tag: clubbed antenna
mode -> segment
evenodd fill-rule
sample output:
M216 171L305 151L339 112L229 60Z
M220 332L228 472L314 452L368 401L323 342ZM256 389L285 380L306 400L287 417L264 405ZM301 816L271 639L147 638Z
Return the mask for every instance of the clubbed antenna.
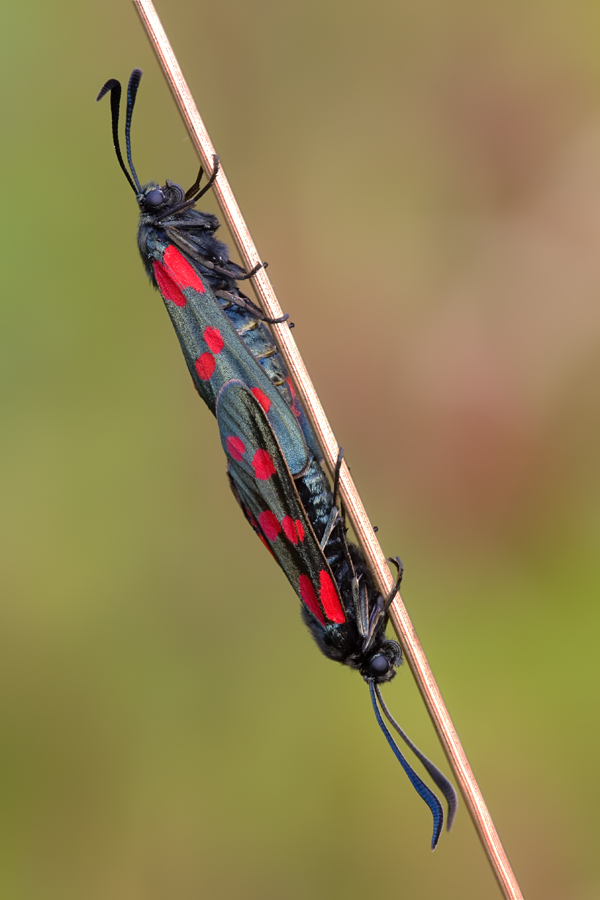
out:
M122 154L119 141L118 130L122 89L121 83L115 79L109 79L102 88L97 97L97 101L101 100L107 93L111 93L111 108L113 143L119 164L136 196L141 194L141 188L132 160L130 135L132 115L137 91L142 74L141 69L134 69L131 75L128 86L125 135L126 139L126 151L131 175L126 166Z
M109 91L111 95L111 108L112 126L113 142L118 161L131 187L137 195L138 192L130 174L125 165L121 151L119 141L118 130L120 107L120 102L122 90L120 82L115 79L109 79L102 88L97 97L97 101L101 100Z
M142 70L135 68L132 73L129 80L127 95L126 124L125 130L126 148L128 162L134 179L138 194L141 194L141 187L132 161L131 146L131 121L137 92L142 75Z
M433 780L444 796L448 804L447 830L450 831L455 817L458 805L458 800L456 792L453 786L443 773L428 759L410 739L391 714L383 699L379 685L375 684L375 689L379 703L384 714L392 726L421 762Z
M373 684L369 684L369 688L374 711L379 725L388 743L416 791L428 806L433 816L433 832L431 845L432 851L436 847L442 830L444 816L441 804L437 797L427 786L412 768L399 749L385 724L378 707L376 691Z

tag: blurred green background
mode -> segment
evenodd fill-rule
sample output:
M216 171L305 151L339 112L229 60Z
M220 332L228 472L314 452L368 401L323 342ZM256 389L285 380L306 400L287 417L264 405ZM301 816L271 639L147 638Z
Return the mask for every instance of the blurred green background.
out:
M218 4L178 1L158 7L280 298L296 323L295 334L387 554L401 553L407 569L403 593L527 899L590 900L600 897L596 766L599 750L597 655L600 569L600 10L592 2L345 2L221 0ZM453 833L430 855L430 814L413 792L375 725L365 687L356 675L320 657L302 626L293 592L242 519L227 486L216 424L196 396L160 299L148 286L135 246L136 204L111 148L108 102L93 103L104 80L144 68L134 128L134 158L141 178L192 183L198 162L130 2L33 2L3 9L2 272L2 592L0 640L0 895L11 900L253 900L389 897L491 900L500 896L463 805ZM447 768L407 669L385 694L409 735Z

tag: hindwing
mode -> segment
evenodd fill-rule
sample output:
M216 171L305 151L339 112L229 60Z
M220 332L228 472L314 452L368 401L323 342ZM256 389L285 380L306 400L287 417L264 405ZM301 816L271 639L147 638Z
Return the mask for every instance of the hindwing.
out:
M230 483L247 519L279 563L300 599L322 625L346 622L344 610L332 572L303 506L276 434L262 406L248 387L239 381L232 381L223 385L217 401L216 411L222 444L228 458Z

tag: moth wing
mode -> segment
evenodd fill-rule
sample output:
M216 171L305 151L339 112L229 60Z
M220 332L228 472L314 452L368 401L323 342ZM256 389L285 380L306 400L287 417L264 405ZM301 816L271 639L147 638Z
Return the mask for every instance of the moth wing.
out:
M182 351L198 393L214 414L219 393L225 383L235 378L248 385L263 406L292 474L299 475L306 469L309 460L305 437L293 410L286 402L238 334L208 285L200 276L190 261L172 244L163 245L154 243L154 272L157 284L181 345Z
M274 555L301 600L322 625L346 622L341 598L329 565L302 504L294 481L275 433L261 405L245 384L232 380L222 388L217 401L217 416L222 444L229 462L229 475L234 493L252 527Z

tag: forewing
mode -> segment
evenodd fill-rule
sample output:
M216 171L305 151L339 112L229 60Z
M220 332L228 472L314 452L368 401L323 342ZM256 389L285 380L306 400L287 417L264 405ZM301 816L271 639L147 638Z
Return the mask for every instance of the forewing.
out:
M156 239L148 240L148 247L154 257L154 272L158 286L173 324L194 383L200 395L214 414L218 394L224 384L233 379L239 380L249 388L263 408L280 445L291 472L295 475L302 474L308 463L308 453L302 429L292 409L285 401L236 331L209 287L179 249L172 244L165 244Z
M239 381L233 381L223 386L217 401L217 418L223 446L229 461L229 472L234 492L249 522L273 554L301 600L322 624L345 622L345 616L339 593L330 568L301 502L296 486L273 429L262 407L250 390Z

